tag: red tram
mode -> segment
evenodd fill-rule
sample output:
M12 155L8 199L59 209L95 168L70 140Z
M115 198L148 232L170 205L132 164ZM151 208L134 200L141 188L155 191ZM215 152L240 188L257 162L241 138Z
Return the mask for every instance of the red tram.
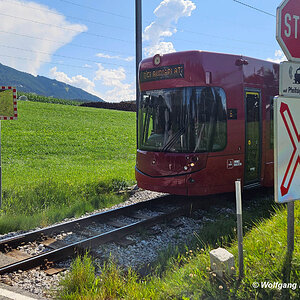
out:
M136 167L136 178L139 187L149 190L181 195L203 195L221 193L234 191L234 182L240 178L244 187L273 185L273 97L278 94L279 64L241 56L197 51L187 51L155 56L144 60L140 63L139 78L141 94L138 110L138 145Z

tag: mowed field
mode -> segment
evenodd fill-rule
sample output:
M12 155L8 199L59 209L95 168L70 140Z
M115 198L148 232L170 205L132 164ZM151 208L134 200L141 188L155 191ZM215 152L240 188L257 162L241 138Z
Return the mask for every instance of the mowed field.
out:
M115 191L126 186L134 183L134 171L136 146L135 137L135 113L55 104L18 101L18 120L1 122L2 132L2 187L3 191L2 208L0 218L0 233L10 230L25 229L29 227L44 225L97 208L107 206L124 200L113 195Z

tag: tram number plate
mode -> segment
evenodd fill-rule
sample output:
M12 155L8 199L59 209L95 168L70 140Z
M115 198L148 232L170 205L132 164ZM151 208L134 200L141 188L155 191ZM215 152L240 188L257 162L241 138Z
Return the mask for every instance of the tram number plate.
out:
M230 159L228 159L227 162L227 169L234 169L232 168L242 166L242 164L240 160Z

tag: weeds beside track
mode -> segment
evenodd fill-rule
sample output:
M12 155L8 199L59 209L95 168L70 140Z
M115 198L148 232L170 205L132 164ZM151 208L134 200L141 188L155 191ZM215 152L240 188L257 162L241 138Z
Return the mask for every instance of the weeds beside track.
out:
M233 253L237 262L237 246L235 226L235 216L228 218L222 216L201 229L197 236L196 246L189 245L184 252L175 252L164 255L162 262L164 266L160 272L155 272L150 276L143 278L131 270L125 272L113 262L109 262L102 267L97 277L94 270L90 267L92 262L85 255L83 259L79 257L74 261L71 271L61 283L62 289L58 291L57 298L62 299L186 299L299 299L300 293L299 269L300 263L299 246L300 238L300 202L295 203L295 248L291 262L287 262L286 251L286 210L284 205L275 205L270 194L267 199L255 198L254 192L248 202L244 202L244 232L246 232L244 239L244 257L245 275L243 279L239 280L237 271L235 275L231 277L226 276L221 280L210 268L209 252L212 248L223 247ZM293 283L296 288L285 289L275 288L263 288L260 282L279 283ZM78 280L78 275L88 278L95 278L87 284L81 284L79 289L75 290L72 284ZM289 279L285 276L289 270ZM250 205L254 201L256 205ZM236 262L236 271L238 267Z

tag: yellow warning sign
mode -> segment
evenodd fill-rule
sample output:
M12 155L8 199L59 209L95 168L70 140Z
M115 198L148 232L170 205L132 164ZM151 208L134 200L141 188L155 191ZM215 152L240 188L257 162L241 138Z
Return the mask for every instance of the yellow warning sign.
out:
M2 87L2 89L0 85L0 120L8 120L17 119L17 106L16 93L16 89L11 87Z

